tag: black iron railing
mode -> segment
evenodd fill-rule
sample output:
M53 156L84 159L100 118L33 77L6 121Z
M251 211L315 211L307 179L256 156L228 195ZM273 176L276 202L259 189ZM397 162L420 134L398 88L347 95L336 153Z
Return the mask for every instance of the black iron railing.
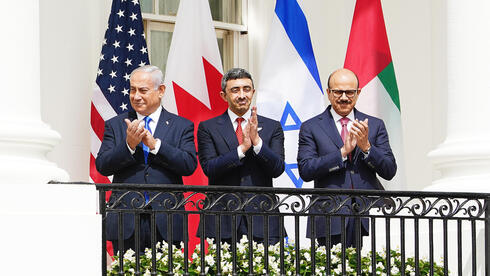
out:
M139 226L143 215L150 219L151 252L158 252L157 221L165 213L166 236L165 252L175 252L175 236L182 236L184 247L182 251L184 263L175 264L175 254L164 256L167 269L162 271L157 266L158 254L151 254L150 275L173 275L177 264L180 275L194 275L192 269L199 269L199 275L242 275L244 270L249 275L255 275L251 268L263 267L261 275L285 275L288 268L294 267L294 275L329 275L337 273L341 275L376 275L376 270L381 270L388 275L410 275L410 270L416 275L475 275L490 274L490 194L393 191L312 189L212 186L157 185L129 184L96 184L100 197L100 213L102 217L102 274L107 276L106 241L106 219L109 214L117 216L119 248L115 248L114 253L123 248L125 214L134 214L134 252L140 252ZM206 250L196 250L198 258L188 251L189 232L174 233L173 221L182 218L182 229L186 229L191 215L199 216L201 223L197 235L201 237L211 236L206 232L212 229L213 245ZM241 216L247 223L247 247L243 248L237 235L237 220ZM347 221L354 221L355 236L354 249L347 249L345 232ZM325 237L322 244L318 244L318 239L304 239L299 235L308 226L302 222L301 217L313 218L308 220L310 237ZM138 253L132 255L136 264L131 275L145 275L140 263L143 256ZM340 246L332 244L331 231L335 223L340 223ZM125 261L123 249L117 253L118 270L115 275L126 275L124 269ZM294 225L295 233L289 233L289 242L294 238L294 245L287 242L284 226L291 220ZM225 251L231 254L231 268L224 267ZM369 236L361 239L365 220L369 222ZM238 256L244 252L249 255L244 269L241 264ZM114 193L110 202L105 203L105 194L108 190ZM369 268L361 267L365 257L369 257ZM317 224L323 224L324 233L317 233ZM199 249L206 248L206 239L201 239ZM233 228L229 236L224 236L227 227ZM259 249L262 255L259 259L253 256ZM377 253L382 247L386 248L381 255ZM437 257L443 257L438 267ZM274 253L270 248L277 242ZM213 251L212 259L205 257ZM214 263L213 268L209 271L209 263ZM428 268L420 265L424 260ZM350 267L351 262L357 264L354 268ZM275 226L279 232L271 231ZM257 223L263 224L254 228ZM308 244L300 244L306 240Z

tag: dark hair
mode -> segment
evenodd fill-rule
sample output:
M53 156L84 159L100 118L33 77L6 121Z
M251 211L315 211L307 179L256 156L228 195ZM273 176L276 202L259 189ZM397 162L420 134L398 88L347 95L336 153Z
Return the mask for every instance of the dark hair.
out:
M339 70L336 70L330 74L327 81L327 88L330 89L330 80L333 74L337 72ZM356 77L357 83L357 88L359 88L359 80L356 74L352 71L351 71L354 75Z
M225 92L226 86L227 81L231 80L240 79L250 79L252 82L252 89L254 85L253 80L250 73L246 70L242 68L233 68L226 72L222 78L221 84L221 88L223 92Z

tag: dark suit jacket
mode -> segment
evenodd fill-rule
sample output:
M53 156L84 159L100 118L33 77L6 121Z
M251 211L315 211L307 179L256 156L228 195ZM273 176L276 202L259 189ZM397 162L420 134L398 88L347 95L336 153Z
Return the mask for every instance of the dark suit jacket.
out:
M388 180L392 179L396 173L397 167L395 159L389 144L387 131L382 120L365 114L354 109L354 117L360 121L368 118L369 134L368 138L371 145L369 156L364 160L364 154L357 146L352 153L352 159L344 162L341 157L340 148L344 145L330 111L331 105L324 112L303 123L300 130L297 161L300 175L304 181L314 181L314 188L349 189L373 189L384 190L376 175ZM316 237L325 237L325 218L316 217ZM331 226L331 235L340 234L340 217L332 217ZM368 220L363 218L362 223L364 230L368 231ZM311 237L310 223L307 225L307 236ZM310 211L310 213L318 213L315 206ZM346 208L342 208L339 213L348 213Z
M136 112L123 113L105 122L104 138L96 159L96 168L104 176L114 175L113 183L174 184L183 184L182 176L192 175L197 165L193 131L194 129L193 123L183 118L169 112L162 108L153 137L161 139L161 145L157 155L149 153L147 165L145 164L142 143L137 146L133 156L126 145L126 132L127 126L123 119L128 118L132 120L137 118ZM107 213L107 240L114 240L118 239L118 216L114 213ZM182 241L183 230L182 225L182 216L175 215L173 222L173 241ZM134 231L134 214L124 214L124 239L130 238ZM156 217L156 225L162 237L166 239L167 233L167 214L158 213ZM125 196L123 202L115 208L129 208L133 199L138 199L140 204L144 204L144 198L134 192ZM161 211L164 207L159 204L167 197L175 202L175 198L161 195L154 202L150 203L152 209ZM109 204L113 203L115 199L123 194L115 191L111 196ZM150 197L156 193L149 193ZM179 199L183 196L178 194Z
M273 183L272 179L282 174L285 168L284 159L284 135L280 123L262 116L258 116L259 135L263 143L259 154L254 153L253 146L247 151L244 158L240 160L237 153L238 141L229 114L226 112L219 116L200 123L198 129L198 154L200 163L209 181L209 185L238 186L249 186L272 187ZM231 238L231 216L222 216L221 238ZM255 216L253 220L253 237L263 238L263 218ZM215 224L214 217L206 216L205 237L215 237ZM270 218L270 237L278 237L278 217ZM260 209L251 207L262 202L271 202L264 195L254 199L253 204L248 204L246 210L251 211ZM220 200L221 205L215 208L223 210L228 200L235 200L230 195ZM243 217L237 215L237 226Z

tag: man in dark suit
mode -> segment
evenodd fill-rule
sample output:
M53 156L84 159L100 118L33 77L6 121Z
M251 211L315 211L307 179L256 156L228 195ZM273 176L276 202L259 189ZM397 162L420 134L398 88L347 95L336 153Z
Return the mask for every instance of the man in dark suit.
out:
M251 75L245 69L235 68L229 71L223 76L221 96L228 104L228 110L219 116L200 123L198 129L198 155L202 167L209 180L209 185L273 187L272 179L282 174L285 168L284 159L284 135L280 122L257 115L256 107L250 108L253 95L255 91ZM252 230L254 240L261 242L268 236L264 234L264 220L262 216L254 216L250 219L245 216L237 216L237 232L238 238L247 233L249 223L253 224ZM273 243L279 242L279 221L277 216L269 216L269 225L268 242ZM232 216L221 216L221 238L225 241L231 241L232 233ZM260 203L271 203L271 199L262 194L245 207L245 211L254 212L261 212ZM206 216L205 232L204 237L216 237L215 216ZM224 209L232 205L226 205L229 200L238 203L232 195L221 200L219 208Z
M183 184L182 176L192 175L197 165L193 131L194 127L192 122L167 111L161 106L161 99L165 91L162 71L156 66L147 65L136 69L130 74L130 102L134 111L121 114L105 122L104 138L96 159L96 168L101 174L106 176L113 175L113 183L175 184ZM169 200L167 207L175 203L182 195L171 196L167 195L156 196L156 192L145 192L140 194L133 192L123 196L122 191L114 191L108 203L113 205L114 201L122 196L122 200L115 208L129 208L134 204L140 206L144 204L146 209L161 210L166 207L160 205L165 199ZM120 245L125 251L129 248L135 249L134 244L135 223L133 213L124 213L123 218L123 231L124 245ZM107 216L107 239L113 242L115 251L120 249L118 242L118 214L110 212ZM141 219L141 250L151 246L150 215L142 214ZM159 212L156 216L157 239L169 241L167 230L167 215ZM183 239L182 215L173 215L173 226L171 242L177 243Z
M297 158L300 176L305 181L314 180L314 188L349 189L375 189L384 190L376 175L388 180L394 177L397 167L395 159L389 144L388 135L382 120L365 114L354 108L360 93L358 78L353 72L347 69L339 69L331 74L328 81L327 95L331 105L322 113L303 123L300 130L298 154ZM317 216L315 220L315 232L313 236L309 220L307 228L307 238L317 238L321 246L326 243L326 221L324 217ZM351 217L345 220L346 246L356 245L355 228L355 219ZM331 216L331 245L341 242L341 221L340 217ZM319 202L310 209L310 213L321 213L329 210L320 210L321 203L329 199L320 198ZM361 236L368 235L369 221L361 218ZM338 213L349 214L349 210L344 207ZM347 200L347 207L352 207L353 201Z

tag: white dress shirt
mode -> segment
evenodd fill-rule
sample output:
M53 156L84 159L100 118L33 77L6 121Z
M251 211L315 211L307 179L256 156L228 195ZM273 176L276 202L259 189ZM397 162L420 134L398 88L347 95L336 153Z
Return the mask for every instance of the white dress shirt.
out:
M152 135L153 133L154 135L157 124L157 123L161 114L162 108L162 106L159 106L156 111L149 115L147 116L151 118L151 120L149 123L149 127L151 131ZM161 140L157 138L156 139L155 148L152 150L149 152L155 155L157 154L161 145ZM138 121L139 120L141 120L139 127L145 128L145 124L144 120L145 116L136 112ZM128 144L127 145L127 146L132 155L136 152L130 148Z
M235 133L238 127L238 123L236 120L239 116L229 109L227 111L231 121L232 122ZM248 122L251 115L251 111L250 109L241 117L244 119L241 124L242 130L244 129ZM259 136L259 142L256 146L252 145L253 149L256 154L259 154L260 151L262 146L262 140ZM245 153L243 152L242 151L240 145L237 148L237 150L238 156L240 160L245 157Z

